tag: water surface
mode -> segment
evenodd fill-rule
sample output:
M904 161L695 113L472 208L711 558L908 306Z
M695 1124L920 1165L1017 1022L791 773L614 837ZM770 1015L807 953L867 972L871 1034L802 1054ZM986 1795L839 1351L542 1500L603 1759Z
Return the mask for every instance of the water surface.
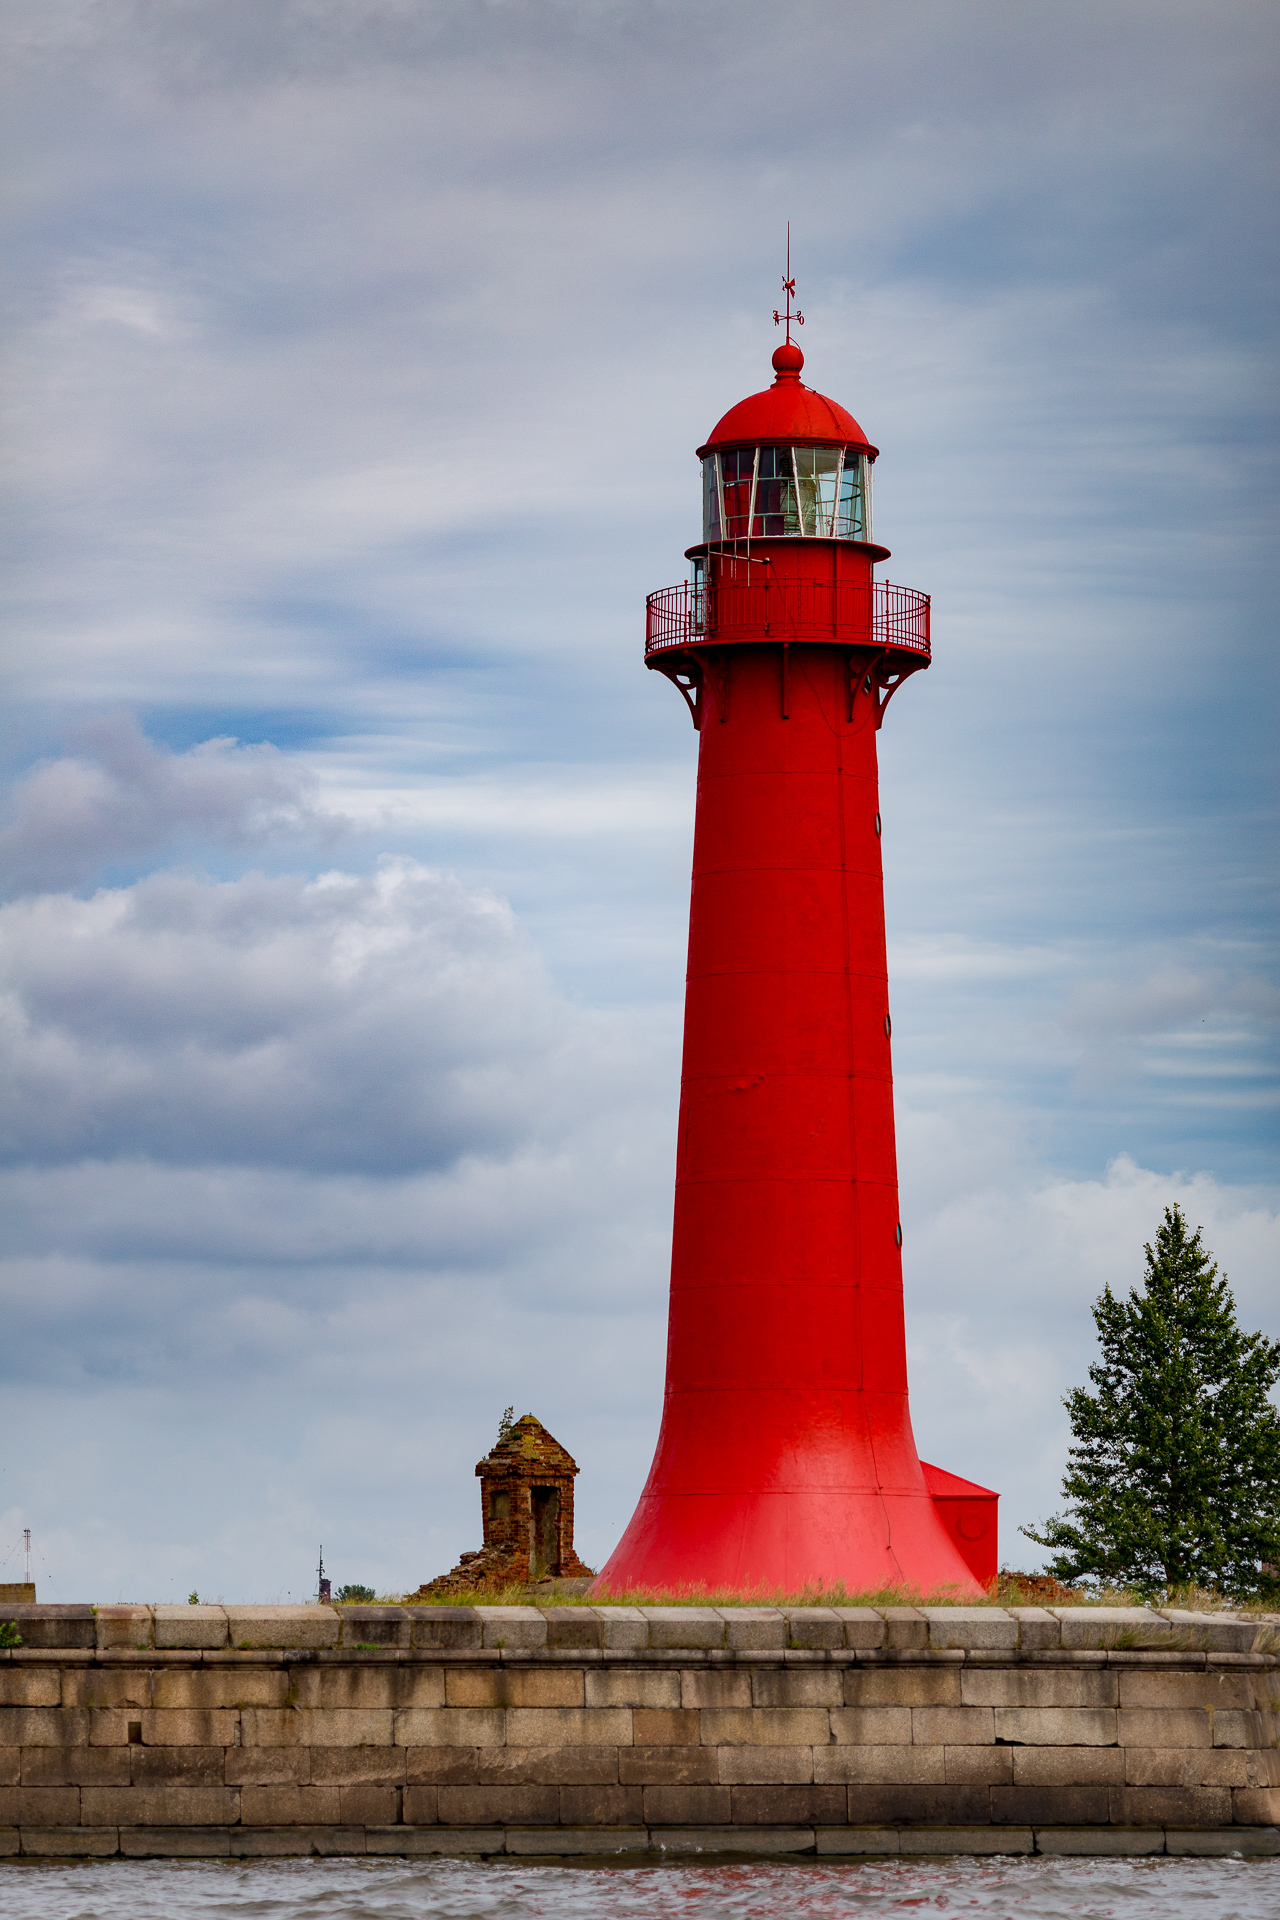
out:
M340 1860L336 1861L20 1863L0 1866L0 1913L4 1920L572 1920L806 1920L877 1920L878 1915L927 1920L1003 1920L1232 1920L1280 1920L1280 1860L1216 1859L1059 1860L1009 1857L839 1862L668 1863L576 1866L509 1862Z

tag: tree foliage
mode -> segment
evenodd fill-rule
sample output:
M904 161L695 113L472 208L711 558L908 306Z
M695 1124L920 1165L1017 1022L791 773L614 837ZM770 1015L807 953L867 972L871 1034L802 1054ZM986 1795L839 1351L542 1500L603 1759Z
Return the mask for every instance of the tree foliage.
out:
M1088 1370L1094 1391L1077 1388L1065 1397L1073 1439L1062 1490L1074 1509L1023 1533L1054 1552L1048 1570L1062 1580L1130 1584L1149 1591L1195 1583L1243 1597L1273 1590L1280 1579L1280 1416L1268 1396L1280 1375L1280 1343L1240 1331L1226 1278L1176 1207L1166 1208L1154 1247L1147 1245L1144 1281L1122 1302L1107 1288L1093 1306L1102 1358Z

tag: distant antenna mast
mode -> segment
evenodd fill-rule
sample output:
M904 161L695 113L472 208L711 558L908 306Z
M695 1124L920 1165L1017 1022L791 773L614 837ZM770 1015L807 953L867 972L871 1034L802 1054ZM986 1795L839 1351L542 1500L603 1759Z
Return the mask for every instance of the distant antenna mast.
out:
M23 1528L25 1560L25 1580L27 1584L31 1584L31 1528Z
M782 284L785 296L785 306L783 310L773 309L774 326L786 323L786 344L791 344L790 328L793 318L798 326L804 326L804 314L797 309L793 316L791 302L795 294L795 281L791 274L790 259L790 224L788 220L787 225L786 258L786 273Z
M319 1560L317 1573L318 1591L318 1598L321 1603L327 1602L331 1596L331 1580L326 1576L323 1561L323 1549L321 1544L319 1555Z

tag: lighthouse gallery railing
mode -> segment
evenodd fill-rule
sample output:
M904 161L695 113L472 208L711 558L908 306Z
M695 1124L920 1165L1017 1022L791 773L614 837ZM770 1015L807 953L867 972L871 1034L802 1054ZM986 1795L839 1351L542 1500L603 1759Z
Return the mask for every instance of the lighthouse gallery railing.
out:
M893 647L930 657L930 595L885 581L872 582L870 597L860 583L790 582L785 588L762 581L721 581L707 587L685 581L647 596L646 657L663 650L734 638L750 629L775 639L827 641L860 638L859 627L867 636L866 644Z

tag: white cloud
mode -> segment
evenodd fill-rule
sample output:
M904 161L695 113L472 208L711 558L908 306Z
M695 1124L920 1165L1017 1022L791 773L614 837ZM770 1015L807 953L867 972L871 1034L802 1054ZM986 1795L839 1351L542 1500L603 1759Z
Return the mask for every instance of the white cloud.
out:
M480 778L431 779L400 788L371 783L358 788L344 783L329 766L325 798L342 816L371 832L446 831L523 840L532 837L569 843L607 837L615 846L639 836L687 839L692 808L686 768L619 766L615 764L555 768L525 767Z
M223 883L164 873L84 900L61 894L22 899L0 909L0 985L5 1063L0 1108L8 1154L35 1161L143 1155L160 1161L407 1172L538 1140L562 1127L580 1097L584 1044L602 1066L611 1042L587 1017L571 1024L505 904L410 861L387 859L372 878L331 872L312 880L254 875Z
M155 860L186 842L242 849L282 836L333 839L344 823L316 809L310 775L269 744L247 747L228 739L209 739L183 753L173 753L146 737L131 714L119 713L89 722L82 729L77 752L39 764L17 784L10 799L10 820L0 831L0 888L41 890L84 882L114 862Z
M1191 1021L1215 1016L1248 1014L1275 1022L1280 1015L1280 991L1261 975L1238 968L1212 967L1198 970L1174 965L1147 972L1142 977L1091 983L1076 990L1062 1015L1069 1031L1098 1042L1186 1029ZM1240 1032L1220 1038L1243 1038Z
M937 934L894 942L889 948L889 966L892 979L918 981L933 985L962 985L1031 980L1061 972L1070 962L1068 954L1025 944L988 942L959 934Z
M158 340L171 338L177 330L177 322L153 289L123 285L99 284L80 287L68 303L62 322L67 326L115 325Z

